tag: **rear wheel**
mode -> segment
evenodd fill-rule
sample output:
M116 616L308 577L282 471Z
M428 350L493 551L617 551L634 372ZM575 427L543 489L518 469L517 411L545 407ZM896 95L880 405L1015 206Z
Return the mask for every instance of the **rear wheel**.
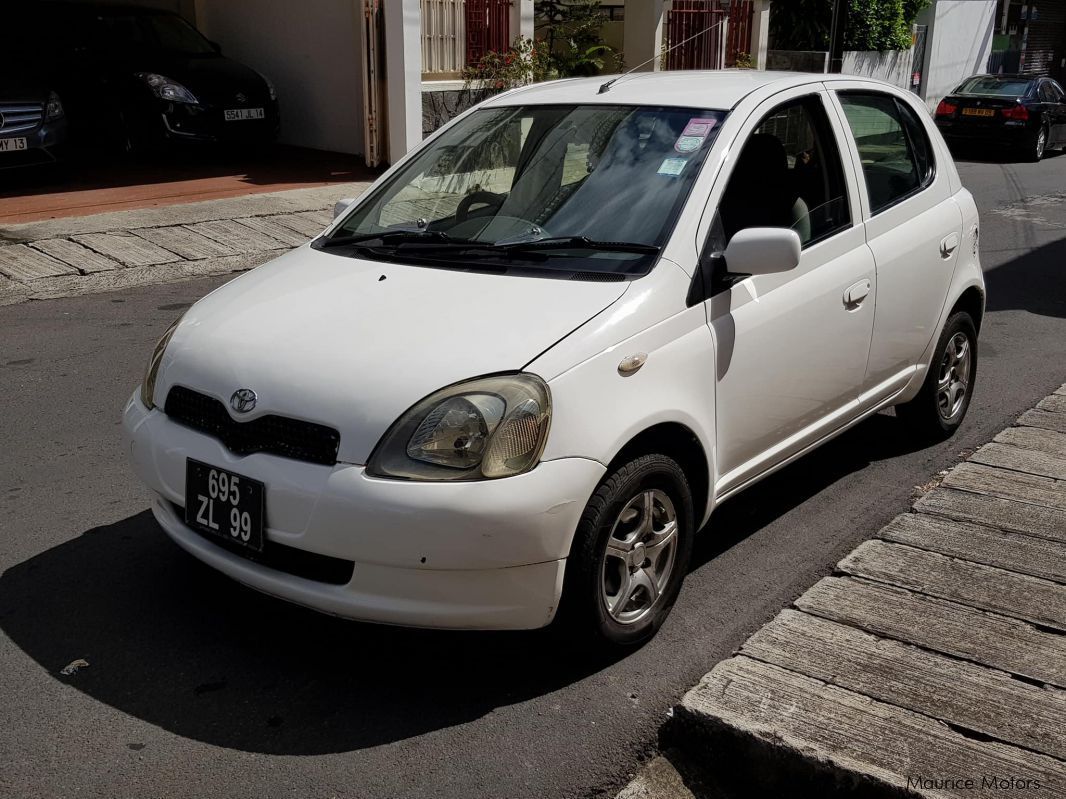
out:
M967 312L957 312L950 317L938 341L931 366L919 394L911 401L896 408L897 415L920 436L936 439L950 438L962 423L971 399L977 372L977 333L972 319Z
M1047 125L1041 125L1037 132L1031 136L1026 148L1026 155L1031 162L1039 162L1043 157L1047 148L1048 136Z
M690 559L694 526L693 498L683 471L673 459L658 453L635 458L611 473L594 493L582 515L568 561L558 624L580 640L618 646L635 646L651 638L666 619L680 590Z

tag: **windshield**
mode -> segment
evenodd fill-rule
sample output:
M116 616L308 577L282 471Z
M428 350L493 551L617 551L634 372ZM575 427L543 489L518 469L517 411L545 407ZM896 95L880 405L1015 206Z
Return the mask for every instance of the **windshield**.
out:
M475 248L481 261L492 261L495 251L510 264L535 253L538 267L636 274L646 272L668 237L726 112L703 109L602 105L504 106L479 110L441 135L363 202L340 225L331 238L366 240L378 232L399 261L430 250L434 259L468 259ZM397 231L419 232L426 241L412 241L413 235L397 236Z
M961 94L974 94L1013 97L1023 96L1027 94L1031 85L1031 80L1016 78L1005 78L985 76L970 78L961 85L956 93Z

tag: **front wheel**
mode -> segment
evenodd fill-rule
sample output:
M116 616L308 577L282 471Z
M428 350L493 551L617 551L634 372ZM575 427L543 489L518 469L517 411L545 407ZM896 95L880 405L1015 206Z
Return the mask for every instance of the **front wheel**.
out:
M931 365L919 394L912 401L896 407L896 414L919 435L939 439L951 437L961 424L970 404L977 373L978 354L976 329L970 314L958 311L950 317L938 341Z
M564 591L559 613L559 624L580 639L617 646L635 646L651 638L666 619L680 590L689 562L695 525L692 493L683 471L673 459L659 453L637 457L614 471L602 482L589 501L579 523L566 568Z

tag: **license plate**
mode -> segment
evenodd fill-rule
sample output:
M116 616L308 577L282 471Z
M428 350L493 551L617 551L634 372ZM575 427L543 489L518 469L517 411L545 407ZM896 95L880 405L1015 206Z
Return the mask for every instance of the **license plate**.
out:
M186 473L186 496L185 518L186 524L197 530L258 552L263 550L265 491L264 483L188 458Z
M256 120L265 118L265 112L263 108L247 108L245 109L232 109L224 111L224 117L225 121Z
M962 111L962 115L986 117L991 117L995 115L995 109L975 108L964 108Z
M24 137L18 137L16 138L0 138L0 152L17 151L27 150L27 139Z

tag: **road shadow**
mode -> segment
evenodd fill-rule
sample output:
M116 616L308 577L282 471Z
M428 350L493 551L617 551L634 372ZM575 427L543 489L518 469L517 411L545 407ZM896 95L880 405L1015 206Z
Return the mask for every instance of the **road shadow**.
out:
M1041 315L1066 319L1066 237L1034 249L985 273L987 295L986 310L990 312L1008 310L1022 310Z
M255 592L208 568L173 545L147 511L115 523L98 527L5 571L0 578L0 626L13 642L54 676L101 702L181 736L234 749L271 754L310 755L349 751L383 744L472 721L499 707L547 693L609 666L618 656L561 652L561 642L551 632L479 633L412 630L357 623L320 614ZM59 670L79 657L91 665L65 677Z
M480 633L411 630L358 623L324 615L254 592L204 565L172 544L147 511L85 532L0 574L0 629L51 675L105 704L181 736L223 747L268 754L311 755L351 751L385 744L476 720L497 708L550 693L612 666L622 654L566 649L567 641L551 631ZM881 413L724 504L714 513L714 530L697 538L693 571L841 479L875 461L919 450L926 445L901 434L897 419ZM79 657L91 665L65 677L62 668Z
M872 463L906 455L933 446L928 442L911 435L893 413L887 411L876 414L810 453L724 502L716 508L707 529L696 538L691 569L697 569L844 478L867 467Z

